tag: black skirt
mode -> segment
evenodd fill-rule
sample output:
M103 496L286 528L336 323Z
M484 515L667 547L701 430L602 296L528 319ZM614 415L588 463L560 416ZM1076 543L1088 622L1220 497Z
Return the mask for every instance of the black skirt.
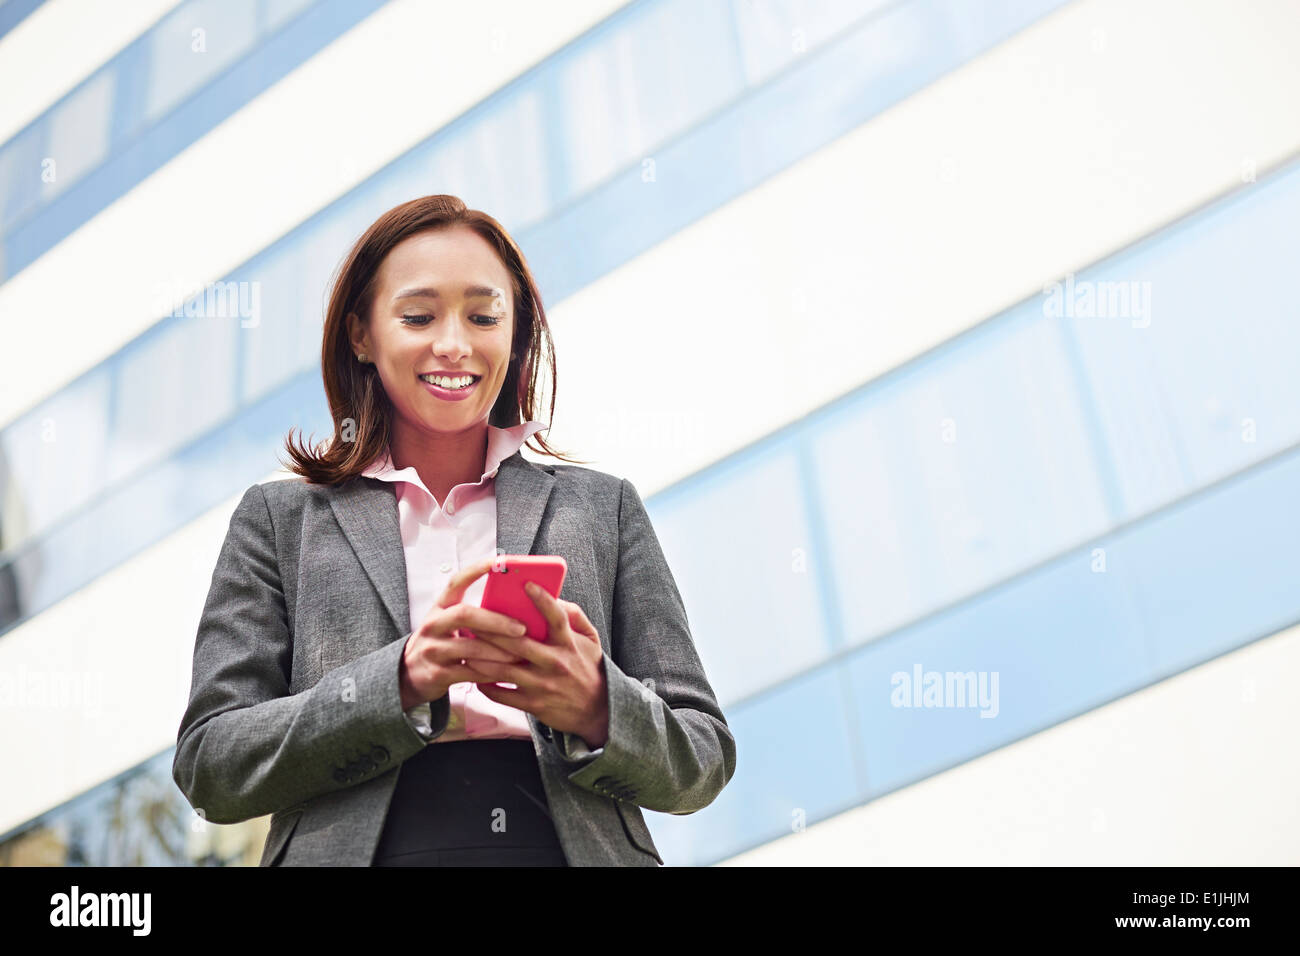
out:
M485 739L432 743L402 764L373 861L372 866L567 866L567 862L551 817L532 739Z

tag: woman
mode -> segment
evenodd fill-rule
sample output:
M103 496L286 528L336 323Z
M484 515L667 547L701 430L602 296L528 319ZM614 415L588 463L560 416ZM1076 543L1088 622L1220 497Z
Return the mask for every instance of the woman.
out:
M537 465L523 458L518 448L547 424L535 419L542 350L551 340L538 289L517 245L494 219L450 196L429 196L400 205L381 216L355 244L335 280L323 329L322 369L336 434L318 452L287 442L296 478L250 486L232 516L198 628L190 699L179 730L172 776L198 813L217 824L273 815L261 865L656 865L662 862L639 808L688 814L710 804L735 772L735 742L694 649L684 607L638 493L629 481L576 465ZM478 606L496 554L559 554L568 564L561 596L531 595L549 625L546 644L518 635L517 621ZM539 437L542 452L561 458Z

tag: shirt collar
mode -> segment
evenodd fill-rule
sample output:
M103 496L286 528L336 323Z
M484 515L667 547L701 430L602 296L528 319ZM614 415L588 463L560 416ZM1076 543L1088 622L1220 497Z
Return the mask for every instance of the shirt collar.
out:
M534 434L549 427L546 423L534 420L506 428L501 428L489 425L485 467L480 482L496 476L500 463L512 455ZM427 491L413 465L398 469L393 466L389 449L385 448L360 474L391 482L404 481L413 483Z

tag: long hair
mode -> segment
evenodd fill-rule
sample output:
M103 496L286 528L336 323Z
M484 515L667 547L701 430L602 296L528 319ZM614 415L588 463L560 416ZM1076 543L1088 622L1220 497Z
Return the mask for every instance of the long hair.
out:
M408 201L385 212L357 240L338 271L332 287L323 329L322 376L334 426L334 436L313 449L295 440L292 428L285 443L292 462L282 466L314 483L337 485L357 475L389 445L394 409L384 389L375 363L357 363L349 340L346 317L352 312L368 320L373 303L377 271L386 255L398 242L423 231L464 224L484 238L497 252L511 276L514 304L514 328L509 366L501 390L489 416L489 424L503 429L537 418L538 378L544 363L548 366L552 384L547 422L553 419L556 377L554 347L539 291L521 250L495 218L481 211L468 209L463 201L452 195L431 195ZM539 453L567 461L577 461L554 449L539 434L530 438Z

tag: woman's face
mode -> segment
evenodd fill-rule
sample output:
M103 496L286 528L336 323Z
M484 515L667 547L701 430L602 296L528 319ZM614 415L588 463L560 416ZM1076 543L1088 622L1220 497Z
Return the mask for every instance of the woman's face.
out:
M402 423L428 433L458 433L486 422L507 375L513 337L513 304L509 273L489 243L468 227L455 226L411 235L392 248L378 270L370 320L364 325L349 315L349 331L354 353L365 353L375 365L384 388ZM453 380L434 385L425 380L434 372ZM468 388L448 388L461 384L466 376L474 378Z

